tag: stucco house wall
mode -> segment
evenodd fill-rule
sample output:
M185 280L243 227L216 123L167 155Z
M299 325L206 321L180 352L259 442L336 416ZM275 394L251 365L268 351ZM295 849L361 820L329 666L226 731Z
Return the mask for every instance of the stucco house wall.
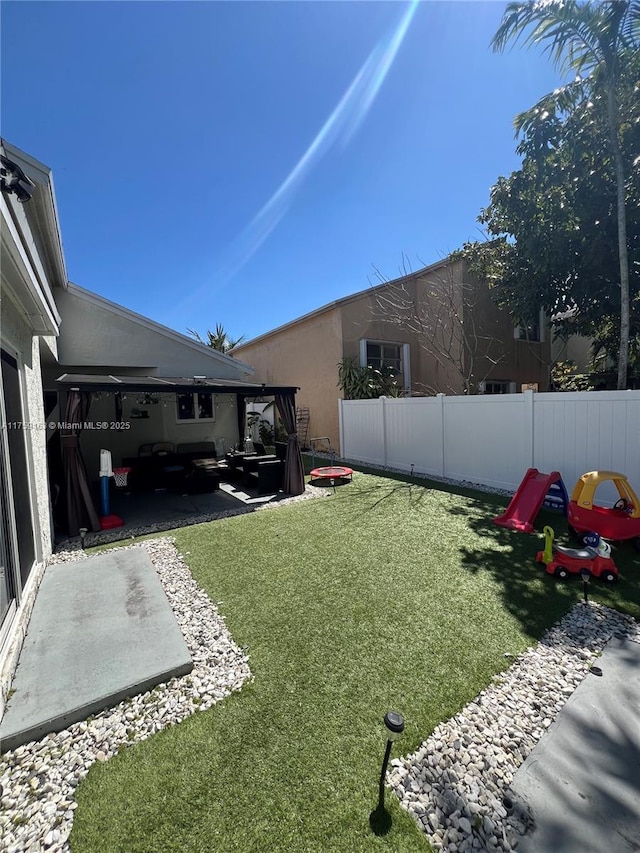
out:
M49 496L46 459L46 432L38 426L44 424L44 416L39 344L38 336L33 336L25 317L21 313L5 291L2 295L0 306L0 316L2 331L2 348L17 359L21 376L23 417L25 428L19 431L25 443L28 472L14 472L18 477L27 475L33 512L34 536L37 560L41 561L50 555L52 549L51 530L49 520Z
M300 390L296 397L296 406L309 408L310 417L308 437L330 436L333 447L337 448L339 434L337 401L342 395L337 385L338 377L338 365L342 358L342 322L339 308L330 306L325 310L313 313L295 323L259 337L234 349L233 354L254 367L255 373L251 381L297 386Z
M7 429L0 429L2 513L0 548L4 570L0 575L0 707L1 714L22 645L45 563L52 550L52 519L48 471L46 417L62 421L65 412L56 411L56 379L63 373L106 373L219 379L245 383L253 371L249 366L77 286L68 283L60 235L52 176L49 168L1 140L2 154L11 161L12 176L0 195L2 254L0 298L0 340L3 352L0 404L3 426L9 409L12 421L29 426L7 435ZM238 438L236 396L219 394L216 400L215 422L177 423L174 397L149 408L150 417L134 420L132 432L109 431L107 442L103 433L85 430L81 442L91 480L97 473L100 448L115 444L114 464L119 463L118 454L135 454L144 441L170 440L176 443L209 440L224 435L232 445ZM114 396L96 398L88 419L116 421ZM123 402L122 421L129 416L134 400Z
M115 373L129 372L133 374L192 377L200 374L221 379L247 380L253 372L249 366L222 354L179 333L167 328L74 284L70 284L67 290L60 294L57 303L62 319L58 344L58 361L67 372L92 372L88 369L110 367Z
M7 428L0 431L1 450L4 463L0 486L3 490L2 527L3 577L3 607L0 616L0 711L1 715L47 558L52 550L51 519L47 471L40 355L43 336L53 341L59 330L59 316L52 291L66 284L66 273L57 223L57 212L50 169L2 140L1 147L15 174L15 165L29 177L29 198L21 204L11 187L0 194L2 262L0 272L0 343L6 356L0 380L0 407L4 428L7 418L7 400L11 406L11 419L25 425L8 435ZM54 344L42 344L52 352Z
M74 284L70 284L57 300L62 320L57 346L58 363L46 366L45 385L48 390L56 390L55 380L63 373L90 373L176 377L200 375L212 378L245 381L252 377L253 369L238 359L232 358ZM215 422L177 422L175 396L163 396L158 404L140 405L137 400L145 395L130 393L122 401L122 422L130 424L129 429L104 432L85 430L80 437L80 445L90 479L97 477L100 449L110 449L114 466L119 466L124 458L138 455L139 445L164 441L176 444L223 439L227 448L239 441L236 395L215 395ZM105 394L93 399L90 411L90 421L117 422L114 394ZM145 409L148 418L132 418L132 409Z
M487 285L469 275L468 280L473 282L476 295L474 303L477 320L477 328L480 334L495 341L491 348L491 356L495 364L485 359L478 359L478 379L503 380L514 382L518 393L522 384L536 383L540 392L548 391L549 375L551 360L551 331L543 326L540 341L530 341L525 338L516 338L514 334L514 325L512 317L505 311L499 309L493 301Z
M464 340L459 327L446 316L454 312L468 323L471 308L476 331L496 342L487 349L479 347L472 369L478 383L486 379L507 381L519 391L522 383L537 383L540 390L546 390L550 361L549 334L540 344L515 339L512 318L493 303L487 286L468 275L462 262L445 260L391 282L369 288L323 307L312 313L237 347L233 353L255 367L257 381L285 381L299 386L298 405L309 406L311 419L310 435L329 435L335 448L339 448L338 401L342 395L337 386L337 364L346 356L361 361L361 341L379 341L403 345L408 353L410 393L416 395L437 393L462 394L465 390L462 375L446 354L452 335L454 360L462 360L461 370L467 375L468 363L455 352L456 346L463 348ZM462 291L462 280L473 285L472 298ZM428 340L429 327L433 329L434 345Z
M446 268L440 263L395 281L368 290L342 300L343 330L345 355L359 355L361 339L409 345L409 390L412 395L432 394L436 390L462 394L463 388L460 377L447 358L434 354L447 352L446 341L452 336L448 318L449 306L444 310L442 300L435 295L442 286L463 273L459 262ZM451 294L454 308L461 314L463 305L455 286ZM429 323L434 323L436 341L427 340Z

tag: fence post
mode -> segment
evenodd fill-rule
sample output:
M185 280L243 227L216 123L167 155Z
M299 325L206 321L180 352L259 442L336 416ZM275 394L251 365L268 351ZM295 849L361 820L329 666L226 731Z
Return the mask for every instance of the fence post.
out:
M445 422L444 406L445 394L440 393L436 395L439 400L441 440L440 457L440 476L444 477L446 476L445 469L446 471L445 460Z
M344 445L344 437L343 414L343 406L344 400L339 398L338 403L339 434L339 456L346 459L346 451Z
M382 419L383 447L383 467L388 467L387 434L386 411L386 397L383 396L378 399L381 405Z
M528 390L523 392L525 411L525 419L526 423L525 430L525 435L528 445L525 451L529 458L529 463L528 467L535 467L534 452L534 390Z

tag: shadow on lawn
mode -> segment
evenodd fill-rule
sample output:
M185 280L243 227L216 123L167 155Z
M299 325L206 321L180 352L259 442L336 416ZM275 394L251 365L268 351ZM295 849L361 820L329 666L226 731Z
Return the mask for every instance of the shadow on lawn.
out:
M466 500L464 507L449 508L449 513L456 515L466 515L469 527L482 539L482 547L461 547L462 566L472 572L488 572L503 586L503 598L505 605L531 636L538 637L551 621L561 617L572 604L582 598L583 586L579 576L570 575L566 581L559 581L544 571L544 566L536 561L536 554L545 546L541 530L546 524L553 528L560 543L572 547L577 547L568 532L566 517L543 509L535 520L537 530L532 534L517 533L495 525L492 519L503 510L504 503L473 497ZM627 609L624 604L640 605L640 573L637 568L633 571L634 556L623 542L614 546L614 558L620 572L620 584L610 584L595 579L590 588L590 597L601 603L617 609Z
M383 509L387 501L406 500L408 508L419 509L434 491L460 498L460 502L442 506L449 515L463 517L470 531L474 533L473 544L460 543L461 568L472 573L489 572L501 586L504 604L531 637L537 638L582 597L582 583L577 576L561 582L546 573L543 566L536 561L536 554L543 548L542 527L548 524L554 529L558 542L576 547L568 533L566 519L563 515L543 509L535 520L537 530L532 534L519 533L499 527L493 523L493 518L503 512L508 502L507 497L405 475L392 475L388 472L371 471L372 478L362 482L356 480L333 494L333 499L349 505L354 514L363 517L377 509ZM625 543L613 544L614 558L620 572L620 583L611 585L597 580L591 584L590 596L600 603L629 612L637 618L640 614L640 565L634 550Z

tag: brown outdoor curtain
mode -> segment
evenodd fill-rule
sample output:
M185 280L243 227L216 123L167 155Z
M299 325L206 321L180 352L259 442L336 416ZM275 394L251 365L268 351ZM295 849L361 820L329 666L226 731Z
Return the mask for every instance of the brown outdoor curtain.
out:
M305 488L303 463L296 428L295 396L291 394L275 394L276 405L287 433L287 446L283 487L284 491L292 495L304 494Z
M97 532L101 529L99 518L92 500L84 464L79 449L79 437L88 413L91 401L91 394L72 390L68 395L64 419L70 428L61 430L61 444L66 487L69 536L77 536L82 526Z

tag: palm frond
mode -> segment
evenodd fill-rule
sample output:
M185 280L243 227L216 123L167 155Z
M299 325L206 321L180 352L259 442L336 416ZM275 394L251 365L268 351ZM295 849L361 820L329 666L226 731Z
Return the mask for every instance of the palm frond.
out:
M631 45L638 32L638 10L640 0L607 0L603 2L568 0L525 0L525 2L510 2L507 6L501 23L491 43L493 51L502 52L509 43L515 44L522 39L524 46L542 46L556 67L562 70L589 71L602 62L609 66L614 63L623 36Z
M526 134L533 130L534 126L548 118L567 113L574 109L579 102L584 97L587 86L587 80L577 77L575 80L545 95L532 107L516 116L514 120L516 135Z

